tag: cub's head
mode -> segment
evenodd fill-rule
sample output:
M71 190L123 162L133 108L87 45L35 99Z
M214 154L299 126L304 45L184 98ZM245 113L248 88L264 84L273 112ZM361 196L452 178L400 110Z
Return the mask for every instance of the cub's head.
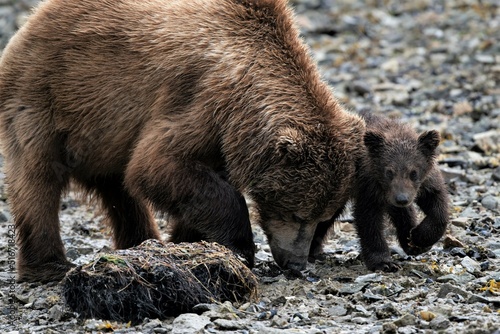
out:
M364 175L375 180L384 191L385 199L388 204L399 207L404 207L413 203L419 191L421 185L434 165L438 146L440 141L440 134L434 130L424 132L419 135L408 126L399 124L395 127L389 127L385 129L368 129L364 137L364 142L367 149L369 163L365 165Z

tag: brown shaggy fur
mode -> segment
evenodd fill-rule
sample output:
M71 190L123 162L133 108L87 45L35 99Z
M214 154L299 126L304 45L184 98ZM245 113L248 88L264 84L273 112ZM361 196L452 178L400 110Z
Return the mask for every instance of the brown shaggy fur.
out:
M172 240L176 242L201 240L216 241L240 253L253 264L254 247L247 209L241 193L245 192L256 201L276 262L284 267L303 269L316 225L344 206L354 171L355 152L362 140L365 124L359 117L345 112L322 81L294 25L292 13L283 0L112 0L67 1L49 0L43 2L5 49L0 65L0 128L10 195L9 199L16 224L19 245L18 276L20 280L41 281L60 279L69 268L59 232L58 213L61 194L72 179L101 199L112 227L116 248L132 247L147 238L160 238L149 207L168 213L173 220Z

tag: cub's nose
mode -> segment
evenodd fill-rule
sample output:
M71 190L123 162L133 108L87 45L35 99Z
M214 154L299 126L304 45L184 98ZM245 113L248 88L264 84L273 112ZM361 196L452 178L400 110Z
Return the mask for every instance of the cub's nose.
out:
M408 194L402 193L397 195L396 196L395 201L397 205L404 206L408 205L409 203L409 198Z

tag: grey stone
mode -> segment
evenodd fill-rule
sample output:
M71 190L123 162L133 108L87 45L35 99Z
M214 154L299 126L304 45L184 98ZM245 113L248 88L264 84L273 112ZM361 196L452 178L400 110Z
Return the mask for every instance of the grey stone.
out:
M489 196L485 196L481 201L482 206L486 208L486 209L493 210L497 209L499 207L500 199L500 198L496 196L488 195Z
M357 93L361 95L370 94L372 90L371 86L367 83L367 82L358 80L353 82L351 83L353 84L349 85L350 89Z
M475 134L473 137L475 143L481 150L487 154L498 153L500 150L500 130L491 130L486 132Z
M342 284L339 288L338 292L340 293L338 294L353 294L359 292L365 288L367 284L368 283L361 282L359 283L350 283Z
M437 298L444 298L450 293L454 293L459 295L465 298L469 296L470 294L469 292L465 291L462 289L449 283L446 283L442 284L437 296L439 297Z
M246 322L238 320L217 319L212 322L220 329L225 330L237 330L246 328Z
M376 273L371 273L369 274L368 274L356 277L355 282L356 283L366 283L379 282L382 280L382 276L380 274Z
M459 284L465 284L475 279L475 276L467 272L460 274L450 274L438 277L436 280L439 282L446 282L453 281Z
M477 61L481 63L491 64L495 63L495 58L493 55L483 54L478 54L473 58Z
M394 324L398 327L412 326L416 324L416 318L414 315L410 314L407 313L398 319L394 321Z
M203 333L205 327L211 322L209 318L205 316L201 316L193 313L186 313L180 315L174 319L173 323L172 334L182 334Z
M492 173L492 179L496 181L500 181L500 167L498 167L494 169Z
M387 319L402 315L401 314L396 305L392 303L387 303L377 308L376 307L375 313L378 319Z
M148 329L150 330L154 328L161 327L163 322L158 319L152 319L146 323L143 327L144 329Z
M63 315L64 313L64 312L63 308L59 305L56 304L49 309L48 314L48 318L55 321L59 321Z
M461 169L456 168L440 167L440 170L443 176L447 182L449 182L454 179L458 179L463 180L465 179L465 171Z
M480 272L481 270L481 268L480 263L479 263L468 256L467 256L462 259L461 264L467 271L467 272L472 273Z
M437 315L437 317L431 320L430 323L430 327L435 330L441 330L446 329L451 326L449 325L451 324L448 318L447 318L442 315Z
M329 315L336 317L341 316L345 316L348 312L348 310L343 306L345 305L336 305L331 307L327 309L327 311Z

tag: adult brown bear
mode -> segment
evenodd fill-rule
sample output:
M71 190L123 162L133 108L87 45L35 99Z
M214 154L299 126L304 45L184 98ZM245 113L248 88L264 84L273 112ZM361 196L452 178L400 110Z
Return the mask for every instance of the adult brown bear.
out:
M45 281L60 279L71 265L66 259L59 231L58 215L61 194L72 180L88 192L101 199L112 227L116 248L127 248L149 238L160 238L150 209L167 212L173 221L171 240L177 242L205 239L218 242L241 254L253 265L254 245L243 191L255 201L276 262L284 268L304 269L316 225L344 207L354 171L354 160L364 132L364 120L345 112L319 77L317 69L300 38L285 0L154 0L76 1L48 0L43 2L5 49L0 64L0 125L11 209L14 216L18 239L18 280Z

